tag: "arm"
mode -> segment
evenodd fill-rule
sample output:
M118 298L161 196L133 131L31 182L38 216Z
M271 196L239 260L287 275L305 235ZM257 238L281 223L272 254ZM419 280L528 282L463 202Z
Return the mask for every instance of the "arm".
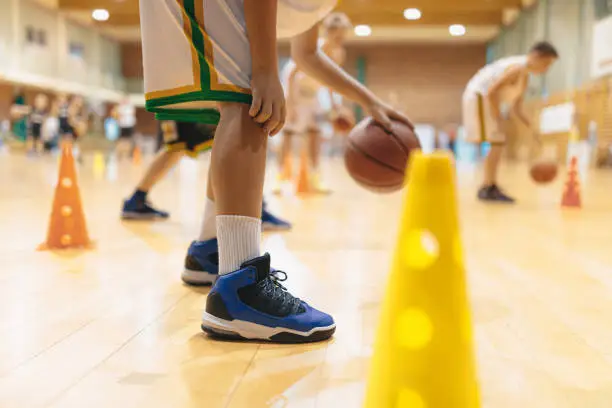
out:
M524 112L523 108L523 104L524 96L526 92L528 84L528 80L525 80L522 89L520 97L517 98L513 106L513 110L516 115L527 127L531 127L531 122L527 116Z
M316 79L333 90L358 103L368 110L375 120L380 123L389 130L391 126L391 119L398 120L413 128L409 120L404 116L383 103L370 91L349 75L321 51L317 47L318 33L318 27L316 26L293 39L291 45L291 54L299 69Z
M499 106L500 102L501 90L506 86L512 83L518 79L521 73L522 68L517 66L508 70L499 78L493 84L489 89L486 98L489 104L492 114L496 120L501 121L501 114Z
M245 19L251 55L252 69L252 77L251 84L253 95L253 101L249 113L257 123L261 124L266 132L272 135L281 130L285 117L285 101L279 78L276 37L277 7L278 0L244 0Z

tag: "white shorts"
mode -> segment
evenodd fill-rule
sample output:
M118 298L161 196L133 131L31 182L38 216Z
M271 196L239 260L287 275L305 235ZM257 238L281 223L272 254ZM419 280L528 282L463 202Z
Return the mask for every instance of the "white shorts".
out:
M495 144L502 144L506 142L506 136L500 128L497 121L491 113L490 105L483 96L482 94L466 92L463 97L462 105L463 119L463 123L466 137L466 141L474 143L488 142Z
M293 108L295 111L295 118L293 121L285 123L285 130L292 133L320 132L319 120L322 110L320 105L318 99L314 98L315 99L298 99Z
M147 110L154 112L158 120L193 121L215 124L219 121L219 113L214 109L216 102L235 102L249 104L253 101L250 87L252 74L251 55L245 20L244 0L140 0L140 13L146 106ZM336 0L278 0L277 35L285 37L295 36L311 28L327 15L336 6Z

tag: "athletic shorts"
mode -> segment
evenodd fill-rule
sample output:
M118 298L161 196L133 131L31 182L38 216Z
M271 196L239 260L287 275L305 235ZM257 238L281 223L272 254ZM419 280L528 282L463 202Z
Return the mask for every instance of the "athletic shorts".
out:
M38 123L33 123L31 124L30 133L31 137L35 140L37 140L41 139L41 137L42 131L41 133L42 128L42 124Z
M294 107L295 111L295 119L286 123L285 130L292 133L318 132L320 131L319 122L322 110L320 105L317 99L298 99Z
M160 129L160 134L163 139L165 146L168 151L184 151L188 156L195 157L200 153L210 150L212 147L216 126L204 123L184 122L166 122L161 124Z
M120 131L120 138L130 138L133 136L134 132L134 127L122 127Z
M217 125L219 117L215 102L237 102L249 104L253 101L250 88L251 76L251 58L243 7L243 0L141 0L141 23L146 109L156 114L157 119L164 120L199 122ZM202 101L213 102L208 104L193 105Z
M73 135L74 133L74 129L70 124L68 119L63 117L60 117L59 122L60 133L63 134L68 134Z
M482 95L477 93L466 93L463 97L462 105L463 117L463 124L465 129L466 141L474 143L481 143L486 141L493 144L502 144L506 142L506 136L499 127L498 123L491 113L490 105Z

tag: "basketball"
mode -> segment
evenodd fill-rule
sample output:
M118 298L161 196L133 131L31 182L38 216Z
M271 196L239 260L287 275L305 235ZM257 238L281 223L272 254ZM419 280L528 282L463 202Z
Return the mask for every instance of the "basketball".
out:
M343 116L339 116L333 120L332 123L335 132L342 133L349 132L354 125L354 122L349 119L348 117Z
M344 157L345 165L352 178L360 185L369 190L380 193L397 191L403 187L406 168L410 152L421 147L418 138L410 128L402 123L394 121L392 125L392 132L388 132L379 124L375 122L370 118L365 118L349 134Z
M556 177L558 172L558 168L557 163L550 161L541 161L532 165L530 172L531 177L536 183L540 184L544 184L552 182Z

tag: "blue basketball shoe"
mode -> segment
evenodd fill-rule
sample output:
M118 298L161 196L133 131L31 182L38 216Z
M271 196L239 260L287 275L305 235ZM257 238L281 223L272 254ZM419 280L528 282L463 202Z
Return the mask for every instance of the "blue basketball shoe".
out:
M184 269L181 277L184 282L190 285L209 285L215 282L218 275L218 243L216 238L205 241L193 241L188 250L185 260Z
M290 223L274 215L267 210L267 206L264 200L262 208L262 214L261 218L262 222L262 231L284 231L289 230L293 227Z
M121 217L127 220L142 220L165 219L169 218L169 213L167 212L156 209L149 204L146 200L146 195L135 193L132 197L124 201Z
M207 299L207 303L202 319L202 330L214 337L233 339L245 339L269 341L279 343L300 343L321 341L330 338L335 331L336 326L331 316L311 307L305 302L291 295L280 282L286 280L286 273L279 271L271 271L269 253L244 263L239 270L218 277Z

